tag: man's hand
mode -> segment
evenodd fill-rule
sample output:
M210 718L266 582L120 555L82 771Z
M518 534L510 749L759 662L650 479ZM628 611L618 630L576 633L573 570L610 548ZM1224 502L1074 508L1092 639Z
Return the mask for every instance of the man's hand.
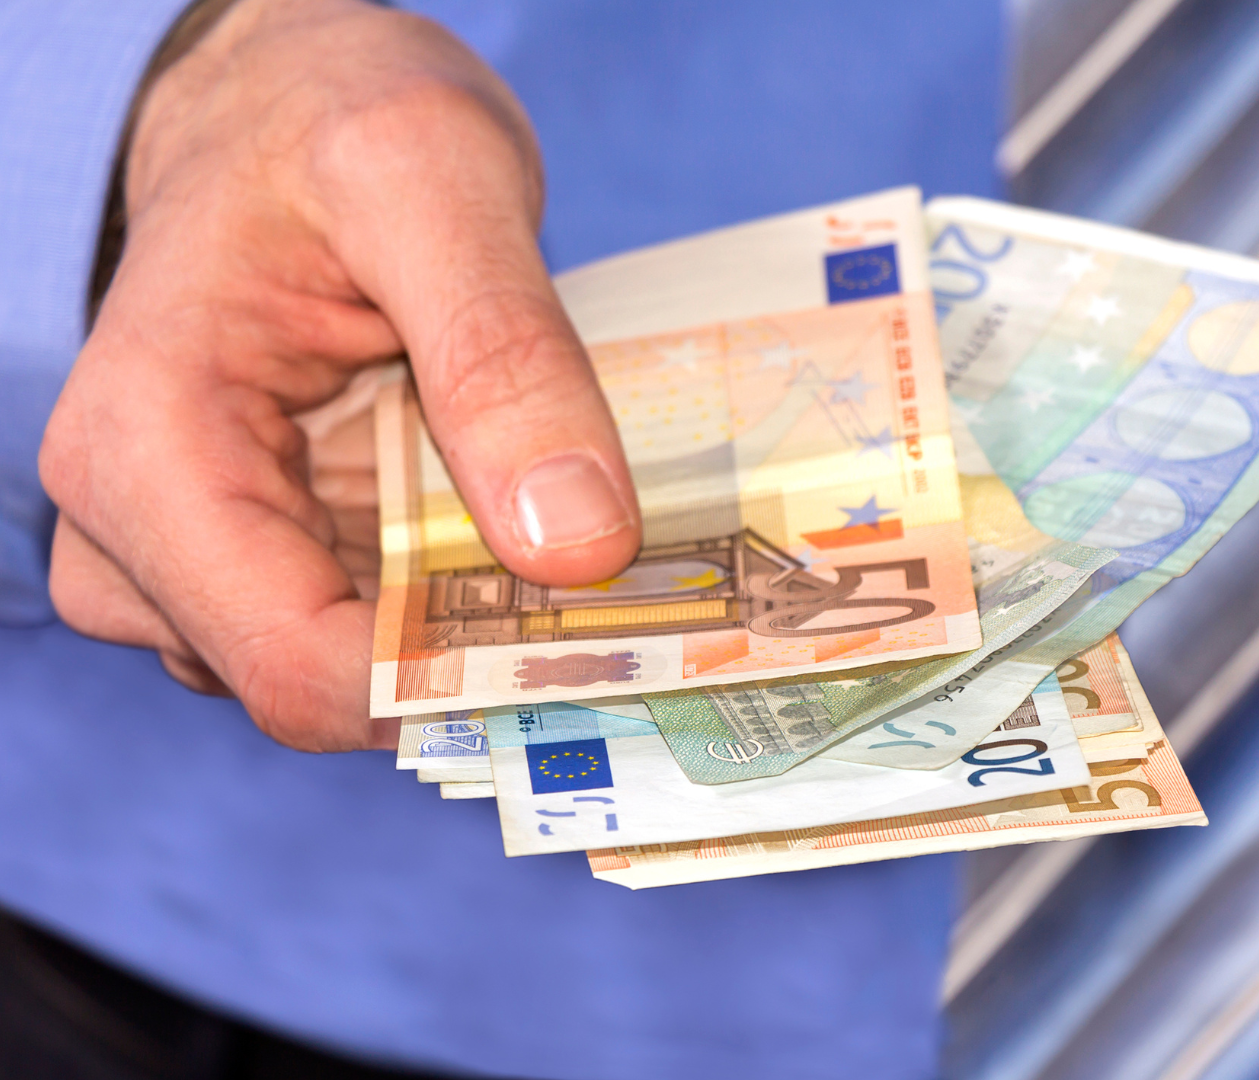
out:
M641 538L637 505L615 428L581 346L557 301L534 239L543 195L538 155L526 117L506 87L459 43L430 22L354 0L240 0L190 54L159 78L140 112L127 172L128 240L116 275L48 426L40 462L44 485L61 510L53 551L51 594L65 621L87 635L158 649L169 672L195 688L236 693L262 728L290 746L321 750L393 745L398 724L366 719L373 611L337 557L337 523L310 485L306 439L291 417L335 398L363 366L405 351L411 358L429 427L487 543L510 571L536 582L568 586L611 577L633 558Z

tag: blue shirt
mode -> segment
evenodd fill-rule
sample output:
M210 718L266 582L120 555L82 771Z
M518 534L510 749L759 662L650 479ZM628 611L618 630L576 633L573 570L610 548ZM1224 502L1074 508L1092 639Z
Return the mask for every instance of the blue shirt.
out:
M45 590L51 508L39 487L34 461L42 428L82 337L84 297L114 144L138 74L182 0L7 0L0 24L0 902L181 993L262 1024L372 1058L497 1075L581 1080L868 1077L925 1080L935 1074L937 990L949 923L953 860L929 858L631 893L591 878L582 854L505 860L492 801L445 803L382 753L316 757L290 752L260 735L236 703L194 696L166 678L153 655L84 640L55 621ZM532 112L547 160L551 196L542 245L555 269L650 241L895 184L917 182L928 192L990 193L998 114L998 0L887 0L880 4L537 0L450 0L426 5L496 64Z

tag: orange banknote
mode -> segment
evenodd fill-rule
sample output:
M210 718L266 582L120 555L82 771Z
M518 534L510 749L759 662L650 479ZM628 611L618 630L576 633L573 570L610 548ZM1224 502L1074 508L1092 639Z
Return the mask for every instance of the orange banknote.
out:
M411 379L401 365L381 380L376 413L383 563L372 672L372 715L389 716L676 689L920 659L977 648L981 640L931 297L926 284L924 233L917 192L907 189L731 229L671 245L671 263L688 271L676 290L662 292L652 314L595 302L605 263L567 276L560 288L584 314L576 319L620 430L644 514L644 545L636 562L613 579L578 588L540 587L507 574L484 545L427 433ZM761 296L785 310L759 310Z

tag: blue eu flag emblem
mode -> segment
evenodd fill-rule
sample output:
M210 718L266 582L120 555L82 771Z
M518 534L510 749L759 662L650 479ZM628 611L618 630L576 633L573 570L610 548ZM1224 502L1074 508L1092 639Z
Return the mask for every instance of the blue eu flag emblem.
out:
M900 289L895 244L833 253L824 258L829 303L833 304L879 296L899 293Z
M611 787L613 783L605 739L600 738L541 744L530 744L525 747L533 794L539 794Z

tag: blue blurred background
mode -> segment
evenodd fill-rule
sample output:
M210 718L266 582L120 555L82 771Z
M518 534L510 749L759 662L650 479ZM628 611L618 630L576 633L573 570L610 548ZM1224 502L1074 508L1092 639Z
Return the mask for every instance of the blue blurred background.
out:
M966 857L967 910L955 928L944 993L950 1019L944 1073L952 1080L1242 1080L1259 1076L1259 694L1259 517L1252 512L1192 571L1157 594L1120 629L1142 681L1210 817L1211 826L979 853ZM1251 0L1007 0L1008 117L997 160L1013 200L1251 255L1259 248L1259 5Z

